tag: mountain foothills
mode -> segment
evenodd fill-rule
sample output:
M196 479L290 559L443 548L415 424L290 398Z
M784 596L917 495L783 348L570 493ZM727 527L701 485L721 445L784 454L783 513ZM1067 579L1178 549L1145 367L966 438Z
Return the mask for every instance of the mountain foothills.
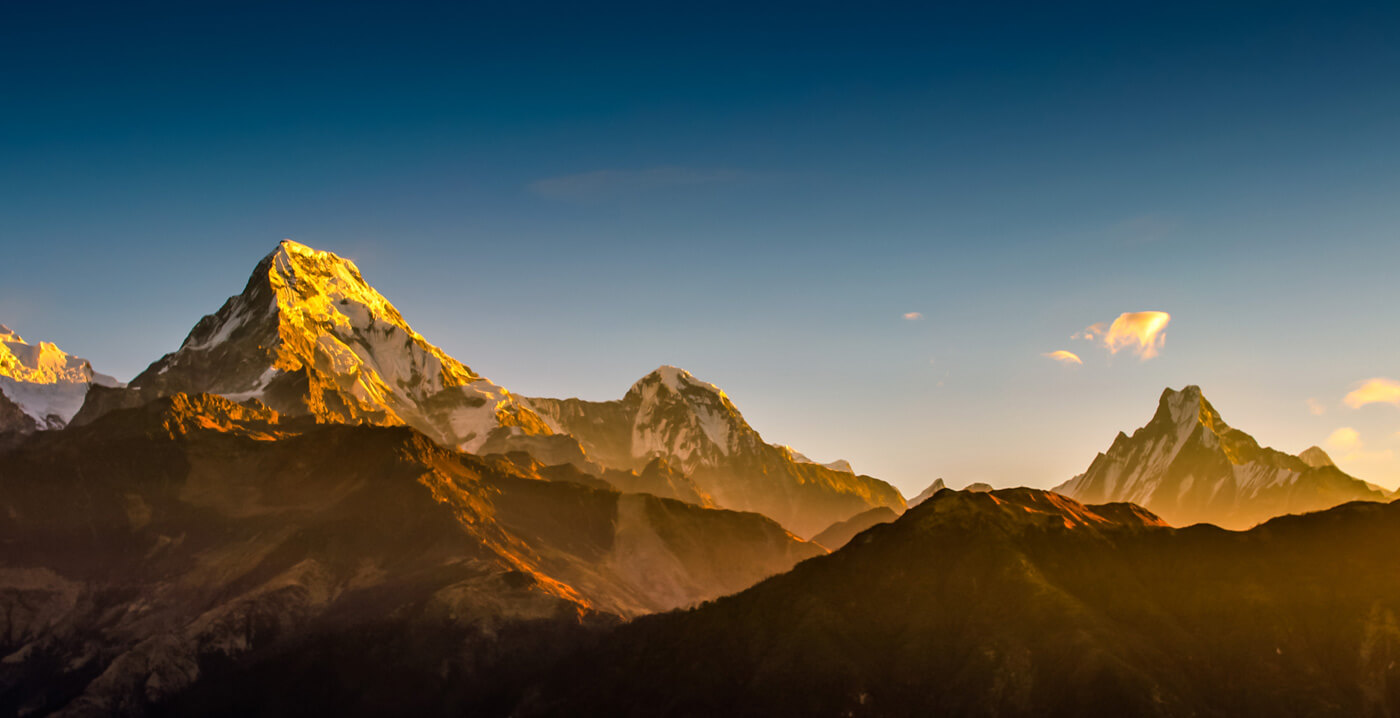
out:
M835 522L878 507L895 512L904 510L904 500L895 488L880 480L852 472L846 462L820 466L786 447L769 444L750 426L723 391L681 369L665 365L636 382L621 400L598 402L569 399L528 398L528 402L553 429L577 438L589 456L611 467L634 468L660 457L689 476L718 506L765 513L801 536L811 536Z
M32 345L6 326L0 324L0 433L27 433L38 430L62 428L79 409L92 385L114 387L121 386L114 378L96 372L87 360L71 356L52 343L44 342Z
M443 448L412 428L323 424L283 417L264 406L207 395L175 394L134 409L115 410L84 426L39 434L4 455L0 486L0 714L104 715L141 712L196 681L211 667L295 645L308 634L387 622L488 632L505 623L545 623L559 631L687 605L736 591L826 550L801 541L765 517L552 480L503 457L484 459Z
M169 715L301 715L306 709L304 686L313 686L321 707L338 715L371 715L363 701L411 684L414 714L673 716L1383 716L1400 712L1400 574L1394 571L1393 547L1400 539L1400 504L1351 503L1319 513L1278 518L1242 534L1203 524L1177 530L1132 504L1085 505L1045 490L1015 489L986 492L943 490L891 523L875 525L833 554L812 559L742 592L690 609L564 634L546 650L523 640L520 658L496 660L485 672L452 649L411 637L381 647L344 632L321 637L298 652L269 655L208 677L168 703ZM383 671L385 665L417 665L412 678Z
M562 709L590 715L871 716L1064 716L1103 715L1165 716L1392 715L1400 708L1400 575L1394 569L1394 547L1400 538L1400 504L1354 503L1316 514L1275 519L1244 534L1203 525L1177 530L1133 504L1084 505L1055 494L1026 488L990 492L941 492L892 523L875 526L832 555L812 560L741 593L694 609L635 620L554 672L518 715L549 715Z
M1085 502L1128 501L1144 506L1177 526L1207 521L1227 528L1246 528L1274 516L1318 510L1355 500L1385 500L1385 490L1350 476L1338 469L1321 449L1313 446L1298 457L1259 445L1252 436L1228 426L1196 385L1177 391L1166 389L1150 422L1129 436L1120 432L1107 452L1098 454L1085 472L1053 490Z

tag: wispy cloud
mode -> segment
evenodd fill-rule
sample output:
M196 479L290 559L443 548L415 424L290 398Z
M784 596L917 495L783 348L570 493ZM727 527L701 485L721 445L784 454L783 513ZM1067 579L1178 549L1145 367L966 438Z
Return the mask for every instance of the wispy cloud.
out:
M689 187L735 182L748 177L750 173L732 169L710 169L664 166L644 169L607 169L541 179L531 183L528 188L535 194L550 199L568 201L589 201L633 195L664 188Z
M1358 408L1367 404L1376 403L1386 403L1400 406L1400 381L1382 377L1375 377L1360 383L1344 397L1344 403L1353 408Z
M1360 449L1362 445L1359 434L1353 427L1340 427L1332 432L1324 442L1328 449L1333 451L1350 453Z
M1320 416L1326 413L1326 407L1314 398L1308 398L1305 403L1310 414L1316 416Z
M909 321L918 321L923 319L924 315L919 312L907 312L902 315L902 319Z
M1064 350L1058 350L1041 355L1066 365L1082 365L1083 363L1080 357L1070 351Z
M1101 344L1112 354L1127 349L1144 361L1158 356L1164 345L1166 329L1171 319L1170 313L1159 311L1121 313L1111 324L1102 322L1091 325L1072 338L1085 339Z

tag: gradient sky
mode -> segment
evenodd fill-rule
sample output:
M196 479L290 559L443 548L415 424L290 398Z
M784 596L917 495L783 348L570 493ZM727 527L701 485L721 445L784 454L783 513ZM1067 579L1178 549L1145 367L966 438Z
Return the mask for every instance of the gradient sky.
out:
M923 7L809 2L791 5L651 4L604 9L527 3L412 4L80 3L53 1L0 6L0 323L91 359L99 370L129 380L241 287L254 264L284 236L350 257L425 337L519 394L614 399L657 364L677 364L724 388L762 435L825 461L840 457L912 494L933 480L1050 487L1083 470L1117 433L1146 423L1163 387L1198 383L1230 423L1285 451L1324 443L1345 470L1389 488L1400 484L1400 404L1345 405L1343 397L1365 379L1400 375L1400 7L1392 3L952 3ZM1147 360L1070 337L1092 324L1144 309L1171 313L1160 355ZM1083 365L1063 365L1042 354L1075 351Z

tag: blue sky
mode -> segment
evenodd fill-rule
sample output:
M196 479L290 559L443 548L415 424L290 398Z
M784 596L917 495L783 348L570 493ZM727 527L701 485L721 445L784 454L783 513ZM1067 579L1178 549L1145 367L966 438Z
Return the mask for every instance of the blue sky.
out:
M1199 383L1228 420L1266 443L1296 452L1348 426L1358 437L1332 447L1342 467L1384 486L1400 485L1400 405L1343 403L1358 381L1400 377L1400 42L1400 8L1378 4L959 3L855 8L848 3L575 7L535 4L69 3L60 1L0 7L0 320L30 339L51 340L125 380L177 345L196 320L241 288L252 265L284 237L352 257L423 335L499 383L525 394L613 398L657 364L678 364L723 387L765 437L890 480L911 494L934 479L1050 486L1082 470L1116 433L1146 422L1163 387ZM1161 353L1148 361L1070 337L1090 325L1144 309L1171 313ZM1084 364L1061 366L1043 353L1073 350Z

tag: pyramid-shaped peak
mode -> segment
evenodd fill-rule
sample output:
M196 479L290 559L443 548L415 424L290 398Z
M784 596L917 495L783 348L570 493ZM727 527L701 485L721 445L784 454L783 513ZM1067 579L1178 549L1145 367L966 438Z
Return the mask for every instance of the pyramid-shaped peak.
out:
M1317 446L1312 446L1299 454L1298 457L1311 467L1316 468L1335 466L1329 455L1321 448Z
M1228 428L1218 413L1204 396L1200 387L1196 385L1188 385L1179 390L1166 388L1161 395L1158 407L1152 421L1156 423L1166 423L1179 427L1191 426L1198 423L1204 424L1213 430L1223 430Z

